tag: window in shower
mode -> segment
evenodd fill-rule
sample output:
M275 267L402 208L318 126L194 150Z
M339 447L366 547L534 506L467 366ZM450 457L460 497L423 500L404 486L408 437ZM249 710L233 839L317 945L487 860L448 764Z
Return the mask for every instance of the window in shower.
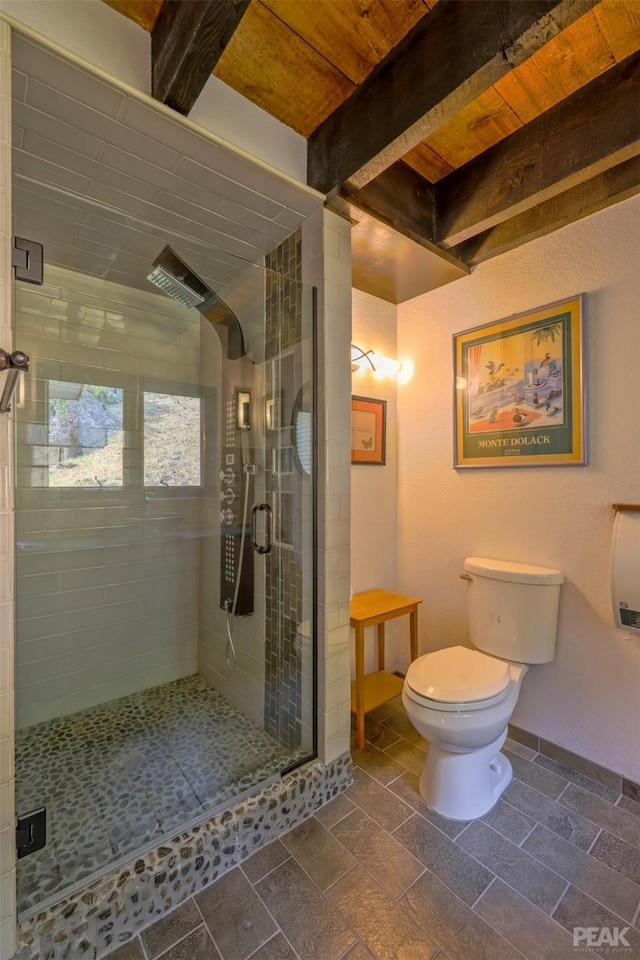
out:
M121 487L123 483L123 391L119 388L103 385L49 380L48 384L47 427L48 484L52 487Z
M144 486L200 486L202 482L201 473L201 400L197 397L166 393L144 392Z

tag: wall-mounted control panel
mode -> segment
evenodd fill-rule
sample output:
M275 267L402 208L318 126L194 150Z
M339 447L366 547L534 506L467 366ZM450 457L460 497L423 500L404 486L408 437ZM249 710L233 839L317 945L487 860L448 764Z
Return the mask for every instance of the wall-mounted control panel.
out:
M251 546L249 520L253 491L253 477L251 472L247 473L243 465L243 454L239 439L237 398L235 393L227 399L225 408L224 441L219 479L220 515L220 606L224 609L232 609L238 575L240 579L235 610L235 615L244 616L254 613L254 554ZM244 502L245 494L249 500L246 511ZM243 528L243 518L246 513L247 522ZM241 552L242 564L240 569Z

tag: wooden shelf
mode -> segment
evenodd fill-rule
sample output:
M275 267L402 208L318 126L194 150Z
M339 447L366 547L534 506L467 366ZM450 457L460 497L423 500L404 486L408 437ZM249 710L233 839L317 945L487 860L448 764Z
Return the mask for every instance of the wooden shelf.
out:
M640 504L632 504L618 503L614 503L612 506L615 511L640 511Z
M403 683L402 678L384 671L377 671L364 676L364 714L402 693ZM356 713L356 684L354 680L351 684L351 712Z

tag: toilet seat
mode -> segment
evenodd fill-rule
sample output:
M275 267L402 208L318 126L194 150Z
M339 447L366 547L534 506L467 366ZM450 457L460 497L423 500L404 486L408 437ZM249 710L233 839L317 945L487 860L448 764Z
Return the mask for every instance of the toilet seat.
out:
M508 695L511 686L512 674L508 663L480 652L459 646L455 646L424 655L412 662L407 672L405 683L408 695L416 702L435 710L474 710L483 709L498 703Z

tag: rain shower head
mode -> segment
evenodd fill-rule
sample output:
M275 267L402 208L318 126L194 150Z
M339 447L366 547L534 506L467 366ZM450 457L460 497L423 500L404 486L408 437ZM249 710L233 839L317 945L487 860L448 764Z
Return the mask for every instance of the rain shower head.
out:
M233 311L191 269L167 244L152 264L152 269L146 278L152 284L181 304L188 307L195 307L214 324L222 323L228 330L227 354L229 359L237 359L246 354L242 331L238 320Z
M194 291L186 284L167 270L162 265L156 265L147 278L149 281L178 302L187 307L197 307L203 302L205 298Z

